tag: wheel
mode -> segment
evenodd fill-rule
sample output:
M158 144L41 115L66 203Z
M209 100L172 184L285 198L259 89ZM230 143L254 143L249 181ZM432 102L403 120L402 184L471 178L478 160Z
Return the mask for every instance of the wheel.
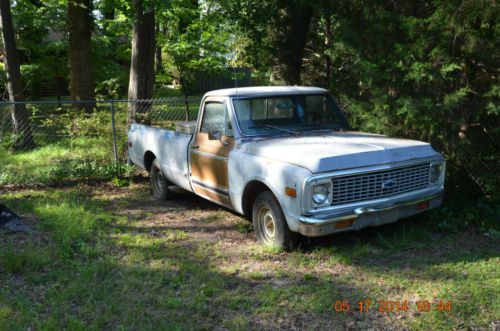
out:
M154 159L150 170L151 186L153 197L157 200L165 200L172 199L176 194L172 191L170 187L174 185L162 174L162 173L158 159Z
M266 191L259 194L254 203L252 217L253 225L256 238L259 243L265 246L283 248L289 249L294 247L297 242L299 237L297 233L292 232L289 228L282 210L278 202L274 196L270 191Z
M131 159L129 154L127 150L127 153L126 164L130 166L134 165L134 164Z

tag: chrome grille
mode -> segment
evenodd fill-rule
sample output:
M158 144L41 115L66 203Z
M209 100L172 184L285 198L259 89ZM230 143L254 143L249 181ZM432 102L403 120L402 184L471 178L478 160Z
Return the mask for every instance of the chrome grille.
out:
M332 178L333 186L333 196L332 205L337 205L392 196L425 188L429 185L428 181L430 163L425 163L417 165L394 169L375 172L358 174Z

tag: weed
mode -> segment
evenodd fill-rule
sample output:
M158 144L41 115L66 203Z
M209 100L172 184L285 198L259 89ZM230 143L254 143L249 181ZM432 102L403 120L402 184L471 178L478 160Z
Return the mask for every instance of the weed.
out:
M13 312L11 308L8 306L1 304L0 305L0 322L2 319L5 320L12 316Z
M29 270L36 270L41 267L48 263L49 259L45 251L31 247L28 247L23 249L17 250L10 248L0 252L0 260L1 264L5 270L9 273L13 274L17 274Z
M111 162L110 150L104 142L98 138L86 137L62 140L55 144L44 146L29 152L13 153L0 149L0 186L11 185L33 186L40 185L59 185L70 182L102 180L111 180L117 186L125 186L130 183L129 179L135 168L126 164Z
M238 331L239 330L248 330L249 328L249 323L247 319L244 315L239 314L229 319L224 321L223 324L224 328L225 328Z
M278 328L345 329L344 322L350 318L333 310L336 300L350 300L352 310L356 309L358 300L370 299L373 303L372 312L355 317L375 329L406 329L487 328L497 319L499 276L498 240L491 236L460 231L452 235L439 234L440 241L433 240L436 230L430 220L433 216L391 226L363 231L355 234L341 234L313 241L307 248L290 252L262 247L253 242L248 242L246 233L231 231L228 239L223 230L217 237L194 226L187 231L179 222L185 210L172 211L175 222L168 223L157 211L158 205L126 205L119 209L109 207L114 199L138 195L133 192L140 188L135 185L127 188L100 189L85 187L7 193L1 197L18 213L32 213L40 223L40 231L47 239L35 245L30 237L22 244L13 240L0 240L0 329L141 329L231 329ZM391 314L378 316L376 300L407 300L411 302L410 310L404 315ZM417 314L415 300L441 301L453 301L453 311ZM188 215L203 218L208 213L201 209ZM233 218L232 214L220 210L218 218ZM148 219L143 223L137 216ZM241 218L234 222L245 224Z
M253 228L252 223L249 222L245 220L239 220L235 222L234 227L236 231L242 234L245 234L253 232Z

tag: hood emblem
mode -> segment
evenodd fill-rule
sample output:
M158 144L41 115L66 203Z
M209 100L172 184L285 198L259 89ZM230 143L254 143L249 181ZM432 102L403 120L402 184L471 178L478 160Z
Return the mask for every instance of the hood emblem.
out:
M382 190L386 190L391 189L395 187L397 183L394 179L390 179L383 181L383 182L381 186Z

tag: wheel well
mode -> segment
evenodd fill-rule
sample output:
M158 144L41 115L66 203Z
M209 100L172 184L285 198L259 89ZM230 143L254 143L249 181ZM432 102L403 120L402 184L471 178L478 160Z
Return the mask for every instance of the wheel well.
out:
M154 160L156 157L151 151L147 151L144 156L144 163L145 169L149 172L151 169L152 164Z
M271 191L268 186L259 181L254 180L248 183L245 188L242 199L242 206L243 212L246 217L251 220L252 218L252 211L253 205L256 199L259 194L265 191Z

